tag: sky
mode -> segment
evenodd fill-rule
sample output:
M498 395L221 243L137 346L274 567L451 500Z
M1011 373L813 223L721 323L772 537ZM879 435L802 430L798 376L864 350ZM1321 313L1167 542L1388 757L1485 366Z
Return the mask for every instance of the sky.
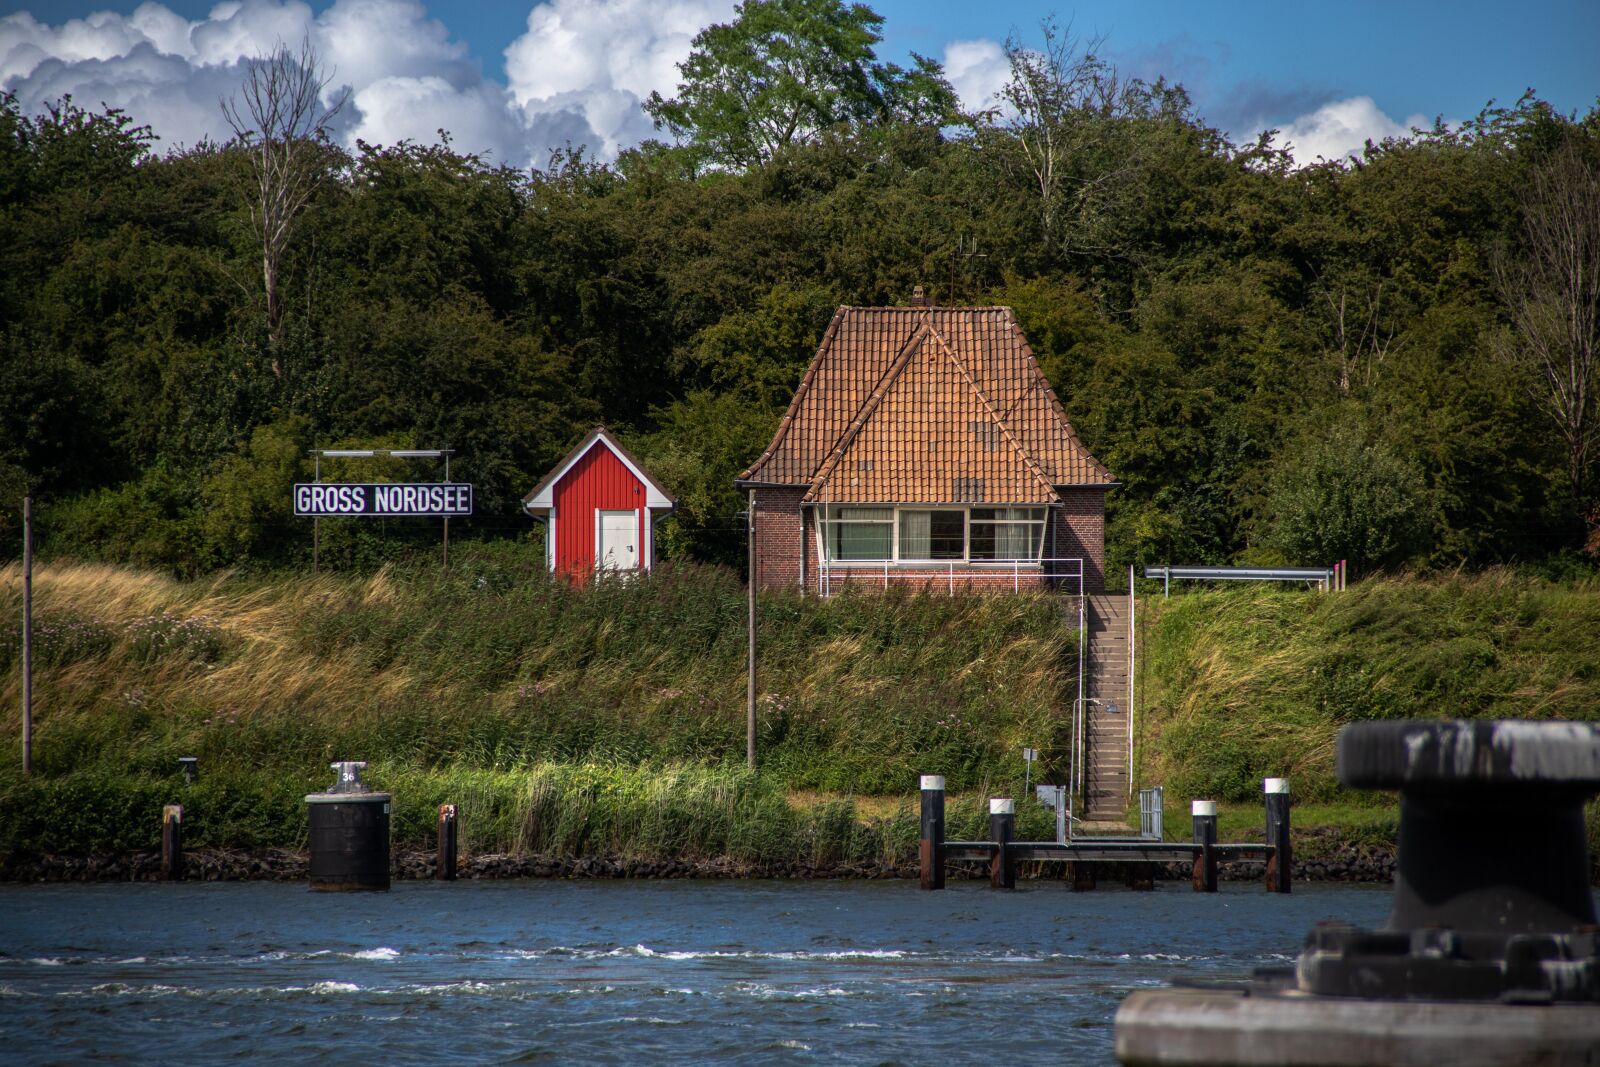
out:
M436 0L227 0L221 3L0 0L0 85L31 113L69 93L83 106L115 105L154 130L162 150L229 136L217 102L237 89L242 61L309 36L337 86L351 90L337 133L344 143L434 142L445 128L456 148L519 167L544 165L555 147L582 145L602 160L657 133L639 105L655 89L672 96L680 64L700 28L733 18L734 0L562 0L451 4ZM967 107L988 106L1005 79L1004 41L1037 44L1041 21L1052 16L1130 75L1184 84L1204 119L1242 142L1270 127L1302 163L1358 151L1365 140L1404 134L1410 127L1472 117L1491 100L1510 105L1529 87L1564 113L1589 111L1600 97L1600 0L1526 0L1520 3L1335 0L1100 0L1075 4L997 0L879 0L868 5L885 17L879 59L907 64L913 51L941 61Z

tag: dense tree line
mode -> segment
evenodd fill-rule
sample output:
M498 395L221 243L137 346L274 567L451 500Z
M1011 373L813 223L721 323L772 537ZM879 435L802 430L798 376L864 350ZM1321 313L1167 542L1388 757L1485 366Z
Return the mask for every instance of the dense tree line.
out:
M673 143L647 143L606 165L573 148L526 172L441 145L337 146L306 131L316 176L277 255L268 306L249 137L160 154L136 117L67 100L39 116L0 96L0 486L10 547L22 494L38 496L50 550L192 571L308 558L309 531L289 514L289 484L309 476L311 447L454 447L454 475L478 485L478 517L456 536L531 536L517 500L596 421L613 426L681 497L670 552L735 562L743 551L731 478L763 449L835 306L902 304L920 283L939 301L1012 305L1083 439L1125 484L1111 494L1111 563L1350 558L1360 566L1479 564L1594 552L1597 404L1581 356L1594 360L1597 284L1539 243L1583 225L1587 191L1600 174L1600 109L1566 117L1532 95L1467 122L1368 147L1361 159L1296 167L1270 137L1237 146L1197 114L1179 86L1128 80L1051 26L1041 49L1014 45L1007 108L961 116L935 63L906 70L876 63L877 16L822 0L750 1L737 22L702 33L677 97L647 104ZM324 558L362 563L437 536L425 523L325 524ZM759 44L782 13L815 21L821 54L785 54ZM433 480L434 469L373 461L323 468L324 478ZM1571 255L1600 249L1593 218Z

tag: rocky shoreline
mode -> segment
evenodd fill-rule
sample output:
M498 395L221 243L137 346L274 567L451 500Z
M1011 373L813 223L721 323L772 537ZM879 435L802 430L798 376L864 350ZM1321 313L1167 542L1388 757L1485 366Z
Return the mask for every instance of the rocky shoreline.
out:
M463 855L458 864L459 880L521 878L674 879L917 879L916 864L831 862L816 864L800 861L776 865L751 864L724 859L696 860L496 854ZM21 883L155 881L160 879L160 854L152 850L72 856L0 857L0 881ZM294 881L308 878L308 855L304 850L199 848L184 851L184 879L190 881ZM1333 841L1318 841L1322 847L1294 863L1296 881L1388 883L1392 881L1395 862L1394 850ZM392 857L395 880L418 880L434 878L436 857L433 851L399 850ZM1149 880L1151 865L1095 864L1096 881L1109 885L1124 881ZM1260 861L1232 861L1219 865L1219 879L1230 881L1260 880L1265 875ZM1022 863L1017 870L1020 879L1061 880L1067 876L1067 864ZM976 863L951 864L948 878L987 879L987 867ZM1157 879L1189 881L1189 864L1160 864L1154 873Z

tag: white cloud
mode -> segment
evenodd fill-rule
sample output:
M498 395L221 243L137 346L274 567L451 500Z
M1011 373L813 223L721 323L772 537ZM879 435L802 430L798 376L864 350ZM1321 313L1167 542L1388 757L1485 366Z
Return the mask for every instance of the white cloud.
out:
M670 97L678 83L677 65L688 57L693 37L705 26L732 18L733 0L552 0L530 10L527 31L504 50L509 90L516 103L531 115L562 110L582 115L604 143L591 146L607 157L622 147L655 135L652 122L639 106L655 89Z
M391 144L403 139L432 143L441 127L451 132L455 146L515 165L543 164L551 148L582 144L603 159L655 132L639 105L655 89L671 94L694 35L706 25L732 16L733 0L551 0L531 8L527 30L505 50L508 87L487 79L459 41L416 0L338 0L318 16L302 0L226 0L192 23L159 3L144 2L129 16L104 11L52 26L25 12L0 17L0 88L14 92L25 111L35 112L69 92L80 105L120 107L172 147L230 136L217 102L238 89L243 61L309 36L337 88L349 87L352 98L340 125L343 141Z
M971 110L982 110L1000 106L999 94L1010 79L1010 65L1003 47L992 39L951 41L945 48L943 63L946 78L956 91L964 108Z
M1298 164L1305 165L1324 159L1332 160L1360 154L1367 140L1378 143L1387 138L1407 135L1412 127L1426 127L1430 124L1423 114L1413 114L1400 123L1393 120L1379 108L1371 97L1361 96L1332 102L1295 119L1281 128L1278 142L1289 148Z

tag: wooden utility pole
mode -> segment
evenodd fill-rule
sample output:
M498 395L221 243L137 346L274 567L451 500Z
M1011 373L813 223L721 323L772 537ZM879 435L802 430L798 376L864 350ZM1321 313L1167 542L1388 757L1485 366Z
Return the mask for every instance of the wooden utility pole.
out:
M747 767L753 771L756 766L756 618L757 555L755 531L756 527L755 519L757 490L751 488L747 513L748 561L748 607L747 630L748 645L747 656Z
M22 758L24 775L31 773L32 694L31 674L32 658L31 623L32 617L32 503L31 496L23 498L23 609L22 632Z

